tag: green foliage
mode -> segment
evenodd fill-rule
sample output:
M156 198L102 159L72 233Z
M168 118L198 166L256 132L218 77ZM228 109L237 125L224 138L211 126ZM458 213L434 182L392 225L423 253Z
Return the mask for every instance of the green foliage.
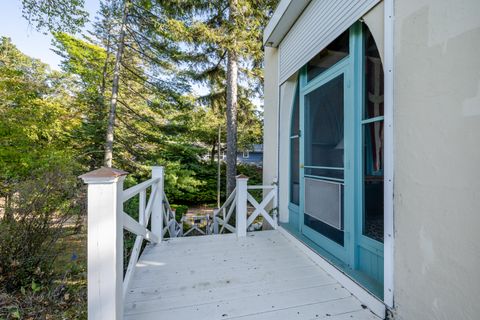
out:
M34 286L33 290L39 290L41 283L48 280L57 251L56 244L64 236L63 225L76 211L77 202L73 193L78 189L77 180L74 173L78 168L75 161L76 151L72 142L74 133L80 126L77 107L72 98L75 93L75 86L71 86L73 80L62 73L50 71L46 65L21 53L8 38L2 37L0 46L0 195L4 202L3 213L0 223L0 283L11 291L27 285Z
M50 71L46 65L21 53L11 42L9 38L1 37L0 42L0 171L0 196L8 196L11 183L22 180L30 176L33 170L43 171L72 163L75 153L71 143L73 132L79 127L80 123L75 105L72 101L72 88L68 88L71 79L59 73Z
M23 17L27 19L30 23L34 25L37 30L48 31L66 31L74 33L79 30L87 22L88 14L83 8L84 4L84 0L50 0L46 1L30 0L22 0L23 9L22 10Z
M66 232L64 226L67 221L74 222L80 211L75 201L78 184L76 177L71 175L67 170L57 167L54 172L34 172L31 179L16 184L13 188L12 196L10 200L13 204L0 220L0 278L0 285L10 291L16 290L23 286L31 285L33 292L40 291L40 284L48 282L52 272L52 266L59 251L60 239L64 237Z
M188 211L189 207L186 205L171 205L172 209L175 210L175 218L177 222L180 222L182 218Z
M62 0L42 1L22 0L24 16L40 31L53 31L55 50L62 58L62 71L52 71L44 64L21 53L8 38L1 38L0 47L0 198L5 207L0 209L0 299L8 288L12 308L4 312L0 309L0 318L35 318L41 308L55 310L53 319L86 319L85 310L80 310L85 302L85 265L71 261L56 265L67 235L78 230L65 228L64 222L76 224L85 195L76 178L79 174L99 167L102 163L113 67L123 0L103 0L91 35L80 36L76 32L86 20L82 0ZM235 26L227 20L228 1L175 1L144 0L132 1L129 13L124 55L120 71L120 80L114 148L114 166L130 172L125 182L125 188L149 179L151 165L163 165L165 169L165 189L171 203L175 203L177 219L193 205L216 203L217 183L217 165L213 159L217 151L218 128L221 128L221 141L225 141L225 50L234 48L240 55L239 122L239 148L246 148L261 141L262 132L261 115L257 101L261 98L262 30L274 0L251 1L239 0L240 15ZM249 176L251 184L261 184L261 170L255 166L239 165L238 172ZM138 218L138 196L127 201L124 210L134 218ZM125 232L125 257L127 262L135 237ZM199 96L191 89L194 84L209 89L206 94ZM222 190L224 189L225 165L221 164ZM72 287L72 280L81 284ZM79 310L69 306L79 305Z

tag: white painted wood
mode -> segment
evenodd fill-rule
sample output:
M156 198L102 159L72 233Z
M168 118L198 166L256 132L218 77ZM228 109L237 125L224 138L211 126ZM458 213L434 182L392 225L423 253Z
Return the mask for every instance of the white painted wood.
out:
M152 179L147 180L132 187L123 191L123 193L122 197L124 202L130 199L141 192L142 191L155 184L159 181L158 177L152 177Z
M130 216L124 212L123 213L123 226L121 223L120 226L121 226L130 232L143 237L145 239L152 242L156 243L160 241L160 238L155 234L150 231L140 224Z
M146 221L145 223L146 217L146 189L144 190L142 190L139 195L139 222L141 225L146 226Z
M245 237L247 230L247 197L248 193L247 188L248 178L240 176L236 177L236 202L235 206L236 212L236 233L238 237ZM225 222L229 223L228 222L228 217Z
M156 308L163 310L183 307L205 303L211 303L224 300L227 297L234 299L252 296L264 295L278 292L289 291L335 284L337 282L327 275L320 275L301 278L285 279L274 279L270 281L260 281L247 283L201 288L194 290L187 289L182 291L178 290L170 290L167 295L162 289L154 287L150 288L134 289L130 294L128 300L125 304L125 310L134 310L135 304L139 302L151 305L153 301L157 302Z
M235 232L233 226L227 224L230 219L236 204L236 199L237 189L235 188L229 196L225 202L216 212L214 210L214 215L213 217L214 223L220 224L223 226L222 227L218 233L222 233L225 229L229 230L231 232ZM222 214L222 218L221 218L217 215L221 212ZM228 215L226 212L228 207Z
M246 237L238 237L234 234L216 235L200 237L175 238L156 245L148 245L137 264L137 268L125 301L125 319L186 319L205 320L228 319L273 319L278 320L332 318L344 315L352 315L352 319L379 319L372 315L370 311L362 308L361 303L339 284L291 241L280 232L273 230L260 232L248 233Z
M264 268L268 269L272 262L277 262L282 264L286 264L290 266L306 266L311 264L306 256L300 252L293 252L287 251L283 248L278 248L267 253L264 253L256 251L252 253L248 251L238 252L237 254L231 253L225 256L220 256L214 255L208 259L199 260L195 265L190 265L184 264L178 265L178 260L171 257L166 257L158 255L147 257L142 257L143 264L149 266L145 268L139 268L136 274L139 278L150 277L156 277L157 271L168 272L176 272L197 273L207 269L213 263L217 266L216 270L225 270L234 268L241 269L245 268L257 270L259 268ZM289 264L292 259L296 259L295 263ZM254 257L253 254L259 254Z
M385 98L384 103L384 120L385 124L384 133L385 144L384 151L384 159L385 163L384 168L384 241L384 302L389 308L394 308L394 240L395 236L394 231L394 209L393 205L394 191L394 130L393 125L394 103L394 5L393 0L385 0L384 5L384 46L385 57L384 80L384 94Z
M164 191L164 171L163 167L158 166L154 166L152 169L152 179L157 179L157 183L156 194L152 205L151 224L151 229L152 233L156 235L159 239L161 241L163 237L163 211L164 209L162 204Z
M213 234L218 234L219 230L219 224L217 218L219 211L219 209L214 209L213 216L213 231L212 229Z
M236 233L236 228L233 227L227 223L222 219L218 217L217 216L217 220L220 225L222 225L222 227L220 231L221 234L225 228L226 229L233 233Z
M298 17L311 0L281 0L278 5L267 26L265 27L263 39L263 44L266 46L270 46L277 47L285 35L291 27L294 24Z
M145 214L144 220L144 224L145 226L148 225L149 220L151 216L152 209L156 198L158 195L158 191L157 193L158 187L158 183L153 185L152 186L151 193L146 206L144 210L144 216ZM146 191L147 190L143 191L146 192Z
M123 298L125 299L127 293L129 288L129 285L133 276L140 252L143 240L143 236L136 236L135 242L131 252L131 254L123 282Z
M275 189L272 189L262 200L260 204L255 200L251 194L247 193L247 200L253 205L255 209L254 211L249 217L247 221L247 227L249 227L258 216L258 215L262 215L264 219L271 227L275 229L276 228L276 224L265 209L270 202L274 199L275 193Z
M289 29L279 46L279 66L280 70L279 79L279 84L283 83L330 43L340 35L381 0L313 0L309 4L298 18L294 25Z
M135 319L151 319L148 313L157 313L161 311L162 316L166 319L191 319L200 320L227 319L261 313L269 312L281 309L294 307L300 305L330 301L349 297L350 293L337 284L286 291L280 291L263 295L259 295L237 298L232 298L226 297L221 301L210 303L204 303L184 307L161 310L157 309L159 305L154 303L138 302L133 310L125 310L125 319L131 319L129 315L135 315ZM138 313L140 307L142 312Z
M276 187L273 185L251 185L246 188L249 190L260 190L264 189L263 190L273 189Z
M219 219L219 223L221 221L223 225L220 231L220 233L224 233L223 232L226 227L228 231L234 232L236 231L231 231L236 229L236 228L230 225L229 222L232 216L232 215L236 208L237 200L237 189L234 190L235 194L233 198L233 199L228 208L228 213L226 213L226 211L227 207L223 207L223 211L222 213L223 219Z
M366 290L359 285L349 277L312 250L307 246L281 227L277 229L301 250L306 254L318 265L335 279L355 296L375 314L383 318L385 314L385 305Z
M84 182L88 184L88 318L92 320L123 320L123 301L122 297L123 283L123 234L122 213L123 201L122 197L124 176L103 178L91 178L87 175L83 176Z
M274 186L274 191L273 189L274 194L273 203L273 210L274 208L273 215L274 225L274 229L277 229L278 225L279 205L278 197L279 189L278 184L277 182Z
M353 297L349 297L347 298L334 300L305 305L259 314L243 317L242 320L275 320L279 319L298 320L309 319L307 320L320 319L336 319L337 316L351 315L353 313L358 313L364 316L369 316L362 310L361 305L358 300ZM361 319L352 317L350 320ZM378 320L378 318L374 317L372 318Z

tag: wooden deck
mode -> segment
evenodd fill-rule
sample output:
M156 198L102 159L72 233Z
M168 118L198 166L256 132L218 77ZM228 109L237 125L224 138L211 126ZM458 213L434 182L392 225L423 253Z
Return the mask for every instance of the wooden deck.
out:
M136 267L125 301L125 319L132 320L155 319L164 320L206 320L229 319L259 320L326 319L337 320L350 319L362 319L379 320L376 316L367 309L362 308L361 303L314 262L279 231L262 231L248 234L246 238L238 238L233 234L178 238L163 242L155 246L147 246Z

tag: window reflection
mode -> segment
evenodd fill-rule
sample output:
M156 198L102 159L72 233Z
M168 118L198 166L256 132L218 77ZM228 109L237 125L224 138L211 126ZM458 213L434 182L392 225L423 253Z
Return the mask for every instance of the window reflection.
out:
M307 67L307 81L309 81L316 77L341 60L346 57L349 53L349 32L348 30L343 33L318 54L314 58L308 62Z
M384 74L379 52L372 35L366 26L364 26L364 38L365 54L364 58L365 68L365 90L363 134L363 218L363 234L368 237L382 243L384 239L384 172L383 168L384 150L384 123L383 119L384 111Z
M299 171L299 111L299 89L297 85L293 107L292 114L291 132L290 143L290 154L291 158L290 165L290 202L294 204L299 205L300 182Z
M324 85L318 88L305 96L305 110L306 114L305 143L306 148L305 155L305 166L317 166L339 168L343 168L344 159L344 75L341 74ZM315 169L316 171L320 170L322 174L315 174L338 178L343 178L343 170L326 170Z
M364 27L365 37L365 55L364 59L365 65L365 102L364 119L372 118L384 115L384 73L380 55L372 35L369 31L367 27Z

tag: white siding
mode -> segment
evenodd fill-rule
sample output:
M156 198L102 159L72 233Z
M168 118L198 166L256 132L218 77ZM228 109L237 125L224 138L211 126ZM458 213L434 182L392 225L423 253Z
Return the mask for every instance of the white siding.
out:
M280 44L280 73L279 78L281 84L285 81L331 42L360 18L376 4L380 0L313 0L304 11Z

